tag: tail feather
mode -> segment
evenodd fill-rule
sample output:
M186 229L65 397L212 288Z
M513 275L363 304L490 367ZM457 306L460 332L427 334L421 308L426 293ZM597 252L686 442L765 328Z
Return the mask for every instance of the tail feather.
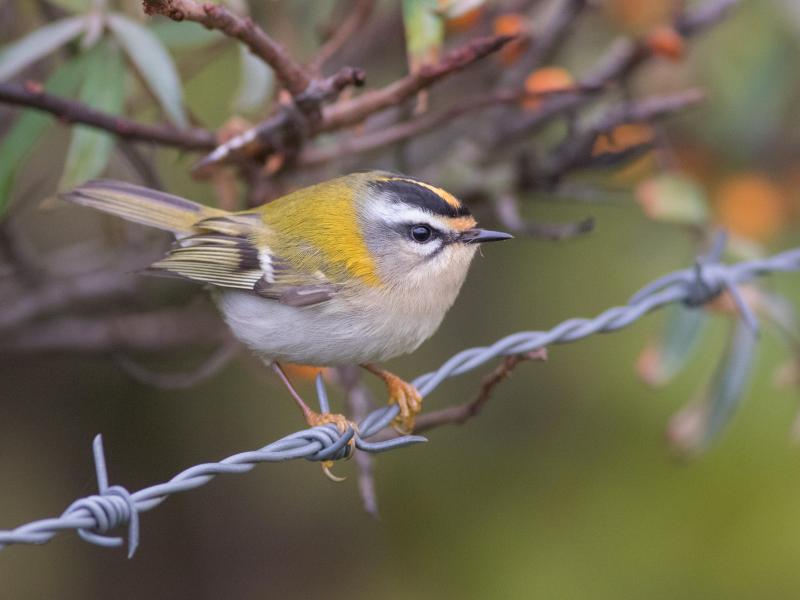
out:
M204 206L178 196L115 180L92 180L60 196L64 200L115 215L130 221L172 232L180 236L199 232L194 225L204 219L227 215L225 211Z

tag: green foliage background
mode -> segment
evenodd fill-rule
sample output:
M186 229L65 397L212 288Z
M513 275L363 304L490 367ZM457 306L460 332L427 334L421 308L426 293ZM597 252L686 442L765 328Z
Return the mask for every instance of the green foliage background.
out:
M247 475L223 477L202 489L174 497L142 518L142 544L131 562L119 551L90 546L68 533L43 546L12 547L0 553L0 596L6 598L264 598L281 597L380 598L796 598L800 592L800 452L787 438L797 407L797 390L777 390L772 381L775 368L789 357L785 348L773 335L763 335L753 382L731 424L708 452L688 464L672 458L662 435L667 421L713 373L730 319L717 315L692 364L666 390L652 391L638 381L633 365L646 340L658 334L663 315L653 315L625 331L551 349L549 363L522 364L480 417L465 425L432 431L429 444L380 456L375 462L381 517L376 521L361 510L353 464L336 465L350 480L333 486L312 463L264 465ZM190 465L261 446L303 426L298 414L266 370L245 355L209 381L189 390L163 391L131 382L108 357L8 355L0 360L0 528L59 513L76 497L94 492L90 447L95 432L104 433L111 480L132 490L160 481ZM646 218L629 193L607 204L529 202L525 216L551 221L596 216L596 232L561 244L523 239L485 249L441 331L412 356L392 361L391 368L408 377L427 371L461 348L485 343L520 329L544 329L572 316L590 316L624 300L643 283L690 262L696 250L682 229ZM695 45L687 65L660 64L635 82L640 91L658 93L667 82L694 82L710 89L706 108L671 122L666 131L683 143L708 148L720 173L757 169L777 178L799 162L797 153L800 16L790 3L750 1ZM209 126L219 126L228 116L239 56L233 45L222 45L208 64L197 69L189 40L176 56L196 73L183 84L189 110ZM101 220L84 212L60 210L26 215L25 226L41 250L94 232ZM269 31L304 56L313 52L309 2L276 2L264 7ZM45 152L35 151L15 187L18 194L38 179L43 189L55 189L69 138L64 127L47 130ZM210 188L187 178L191 158L165 150L158 155L162 173L172 191L210 201ZM575 33L564 58L576 67L591 62L610 25L596 18ZM433 408L472 396L481 373L475 373L444 384L425 404ZM770 282L795 303L800 296L800 278L786 274ZM398 66L367 65L372 84L392 79ZM770 250L798 243L791 226L767 243ZM125 168L112 160L110 174L126 178ZM168 292L148 281L155 299ZM390 49L402 58L402 37ZM380 11L400 10L384 2Z

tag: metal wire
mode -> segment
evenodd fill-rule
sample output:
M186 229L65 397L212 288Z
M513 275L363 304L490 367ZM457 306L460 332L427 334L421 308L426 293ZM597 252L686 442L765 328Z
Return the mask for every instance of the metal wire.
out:
M8 531L0 531L0 549L11 544L40 544L48 541L62 530L76 530L85 541L104 546L119 546L125 543L124 538L108 536L114 529L127 526L128 557L133 555L139 542L139 515L160 505L168 496L203 486L219 474L250 472L258 463L287 461L302 458L312 461L329 461L349 458L354 450L376 453L427 441L421 436L405 436L379 442L370 442L366 440L390 425L398 413L398 406L392 405L377 409L360 422L356 432L352 427L343 432L330 424L296 432L257 450L240 453L217 462L198 465L185 470L166 482L131 493L121 486L109 486L101 436L96 436L93 446L99 493L76 500L61 516L33 522ZM598 333L615 331L629 325L650 311L678 301L692 307L704 305L725 291L731 295L744 323L755 332L758 326L755 317L744 301L737 286L769 273L800 270L800 247L768 258L727 265L720 262L725 242L724 236L720 235L709 254L697 260L693 267L666 275L639 290L626 305L611 308L591 319L576 318L565 321L548 331L519 332L503 338L489 346L472 348L456 354L435 371L417 377L413 383L425 397L447 378L463 374L496 358L528 352L556 343L571 342ZM322 378L317 378L317 391L321 409L326 412L329 406Z

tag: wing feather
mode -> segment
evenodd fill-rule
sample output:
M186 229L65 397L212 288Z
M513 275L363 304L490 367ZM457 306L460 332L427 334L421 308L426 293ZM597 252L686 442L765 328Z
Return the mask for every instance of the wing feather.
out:
M228 288L251 290L265 298L273 299L290 306L305 307L328 301L337 292L337 287L329 283L321 272L308 273L295 269L286 261L273 255L266 243L266 236L261 222L254 219L252 213L208 218L198 222L195 227L206 231L178 239L170 252L162 259L151 265L150 272L178 275L192 280Z

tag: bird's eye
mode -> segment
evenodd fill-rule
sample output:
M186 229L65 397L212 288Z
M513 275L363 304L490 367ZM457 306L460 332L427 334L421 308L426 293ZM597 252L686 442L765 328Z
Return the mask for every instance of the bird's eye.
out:
M412 226L410 230L411 238L415 241L419 243L424 243L428 241L432 238L433 233L432 228L426 225L421 224L417 224Z

